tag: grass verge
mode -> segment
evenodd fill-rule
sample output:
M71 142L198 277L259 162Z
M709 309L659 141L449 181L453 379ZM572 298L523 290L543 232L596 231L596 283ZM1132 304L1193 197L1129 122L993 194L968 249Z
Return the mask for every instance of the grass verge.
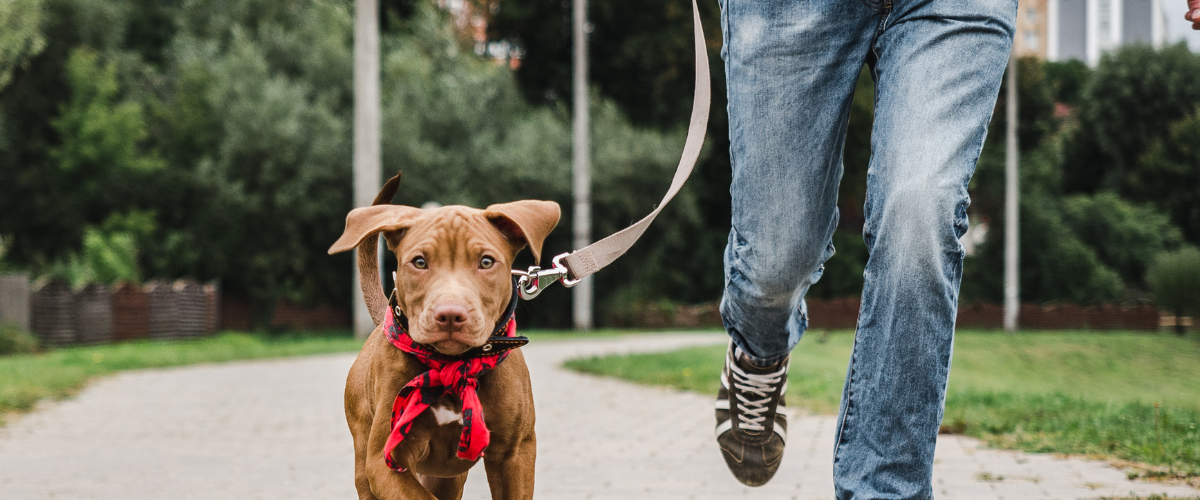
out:
M0 413L29 411L39 400L63 398L76 392L92 378L123 370L167 367L202 363L340 352L354 352L361 348L362 341L355 339L346 332L327 332L316 334L269 336L226 332L211 337L184 341L142 341L93 346L56 349L43 353L0 357Z
M943 430L981 438L993 446L1036 452L1083 454L1159 465L1159 476L1200 479L1200 354L1200 344L1193 339L1145 333L1023 333L1010 336L998 333L963 331L957 335ZM723 345L660 353L569 360L567 367L580 371L715 395L724 354ZM788 400L822 414L836 412L853 340L851 333L810 332L792 354Z

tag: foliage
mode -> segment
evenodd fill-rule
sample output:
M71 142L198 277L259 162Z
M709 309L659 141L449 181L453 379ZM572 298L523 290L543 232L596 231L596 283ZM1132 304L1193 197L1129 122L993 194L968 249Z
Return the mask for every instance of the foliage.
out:
M352 6L340 1L229 0L148 5L142 0L52 0L51 43L45 55L0 98L0 111L22 125L7 151L0 146L0 231L15 235L14 261L81 280L131 274L113 270L134 257L139 276L220 279L225 292L250 299L262 312L281 297L303 302L344 303L349 294L349 255L329 257L322 250L339 235L350 204ZM527 104L510 71L463 49L446 14L427 2L409 6L393 1L382 7L389 14L382 42L384 173L406 172L399 202L418 204L431 200L479 206L522 198L550 198L570 209L570 122L561 108ZM659 131L633 127L610 101L597 96L593 102L594 233L610 232L650 211L667 183L682 142L681 130ZM720 273L711 273L700 293L692 274L665 264L703 245L717 270L724 235L697 237L706 208L689 189L659 219L658 241L644 241L613 271L597 279L601 304L619 288L634 290L634 296L674 295L699 302L720 288ZM541 324L569 324L568 293L549 293L533 307ZM547 253L571 250L570 232L560 229L547 244ZM115 227L106 220L114 214L137 214L137 228ZM71 23L90 26L91 19L112 26L110 32L64 29Z
M1041 63L1025 57L1020 60L1018 96L1020 103L1021 234L1020 249L1021 300L1031 302L1064 301L1090 303L1120 300L1137 294L1144 286L1142 279L1146 268L1158 253L1178 246L1183 238L1171 217L1164 215L1160 205L1149 202L1137 204L1113 191L1071 194L1069 167L1072 157L1071 148L1078 147L1078 137L1089 126L1072 117L1064 121L1054 116L1055 99L1071 99L1072 86L1082 81L1093 82L1100 77L1075 62ZM1005 164L1003 91L972 184L973 224L987 223L990 227L989 237L964 264L962 295L964 301L1002 301ZM1172 196L1189 199L1184 190L1172 189ZM1078 107L1093 106L1085 100Z
M1183 241L1179 229L1171 225L1169 218L1151 206L1133 204L1110 192L1101 192L1093 196L1073 195L1063 200L1062 212L1066 225L1075 236L1095 252L1100 262L1117 272L1125 283L1132 285L1141 285L1146 269L1155 257L1162 252L1178 247Z
M1050 88L1055 102L1074 107L1080 103L1083 97L1083 90L1086 84L1091 77L1091 70L1084 62L1077 59L1073 59L1065 61L1049 61L1041 63L1046 79L1050 84Z
M1105 189L1112 190L1136 202L1154 202L1162 208L1164 203L1194 203L1195 191L1170 183L1170 178L1153 178L1156 182L1145 185L1141 159L1154 143L1169 139L1173 124L1193 113L1200 96L1200 55L1192 54L1183 42L1157 50L1145 45L1128 45L1104 55L1084 89L1078 112L1078 129L1073 131L1067 145L1064 167L1067 190L1089 193ZM1185 233L1194 244L1197 235ZM1187 225L1173 215L1175 224Z
M99 227L88 227L84 229L82 254L70 254L49 266L45 274L54 276L76 287L91 283L98 283L110 285L122 282L137 283L141 281L139 262L139 242L151 238L155 229L152 214L144 212L134 212L127 214L113 214Z
M101 66L96 53L88 49L76 49L71 55L65 67L72 97L62 108L58 117L51 121L51 125L58 133L62 143L49 151L50 156L66 174L80 179L82 183L94 182L89 177L118 174L126 171L136 174L149 172L162 168L162 162L157 157L140 152L139 144L148 136L141 106L135 102L114 103L118 88L114 67L110 64Z
M43 21L43 0L7 0L0 3L0 91L11 81L13 72L27 62L28 58L35 56L44 49L46 41L41 30Z
M617 307L623 300L618 295L636 300L668 299L694 303L715 300L723 290L722 256L731 221L729 187L731 178L723 64L719 57L721 38L718 4L699 3L712 72L712 103L704 153L680 195L697 201L685 209L681 206L688 201L679 198L661 215L646 238L608 270L595 276L601 308ZM672 0L635 1L623 0L589 4L589 81L600 100L611 102L635 127L649 126L672 135L687 126L693 95L694 56L692 16L689 4ZM490 39L515 43L524 54L515 78L529 103L555 105L563 115L573 93L571 75L572 54L571 5L555 0L499 2L488 26ZM594 208L592 234L598 237L633 221L650 210L667 186L670 173L644 172L640 177L628 177L617 187L604 186L596 179L592 196L638 197L639 211L619 212ZM572 212L565 206L564 221L571 220ZM677 161L678 147L672 153Z
M184 4L177 15L179 30L168 52L168 72L175 77L172 87L157 104L160 134L156 138L177 168L160 180L164 198L154 205L167 235L155 252L169 256L152 268L159 275L220 279L226 291L249 298L261 308L281 297L304 302L344 300L349 294L348 257L329 258L320 250L338 235L350 202L350 91L352 18L348 4L314 0L296 3L226 1Z
M1167 135L1154 141L1143 156L1138 168L1126 176L1123 191L1133 198L1152 204L1169 215L1173 223L1179 226L1187 240L1194 244L1200 244L1200 203L1197 195L1200 191L1200 112L1194 112L1187 117L1169 125Z
M38 343L36 338L29 333L14 325L5 323L0 323L0 356L6 356L18 354L26 354L38 351Z
M1159 256L1147 273L1146 280L1154 294L1157 303L1164 308L1175 313L1177 317L1190 313L1194 316L1200 317L1200 251L1192 246L1175 252L1165 253ZM1178 331L1182 334L1182 324L1177 322Z
M12 38L29 41L7 87L0 85L0 232L8 236L6 265L111 279L190 277L221 280L224 292L249 299L263 312L278 299L344 304L350 295L349 255L327 257L322 250L339 234L350 203L353 5L342 0L233 0L158 2L147 0L16 0L0 6L22 12L32 31L0 31L0 55ZM1178 49L1132 48L1108 58L1094 73L1079 63L1020 62L1022 168L1027 197L1022 216L1031 220L1022 252L1027 299L1101 301L1136 294L1147 260L1177 243L1174 230L1161 224L1163 212L1195 244L1200 225L1195 196L1200 162L1189 145L1200 141L1189 70L1195 58ZM565 208L561 226L547 243L547 256L571 249L570 120L570 6L556 1L504 2L487 11L491 39L514 42L525 55L517 72L479 57L431 0L381 1L384 175L405 171L399 203L420 204L430 200L479 206L522 198L552 199ZM666 186L677 157L692 96L691 16L686 2L659 1L592 4L593 236L608 234L649 212ZM706 149L691 180L644 240L596 280L599 319L635 303L665 300L698 303L716 299L722 291L721 253L728 234L730 169L717 5L700 5L714 71L714 99ZM812 293L815 298L858 294L866 253L860 238L875 88L868 72L861 73L850 110L834 255ZM990 134L972 188L972 220L1002 227L1003 137ZM998 297L1001 238L991 238L967 264L963 298ZM555 288L520 310L541 326L569 324L569 292ZM1078 187L1088 167L1110 173L1117 157L1136 159L1136 168L1107 176L1118 201ZM1056 101L1076 110L1066 119L1056 115ZM992 130L1003 130L1003 113L997 113ZM1113 119L1137 122L1127 132Z
M1036 303L1061 300L1084 304L1114 301L1124 297L1125 291L1120 275L1102 260L1095 249L1077 234L1067 218L1063 200L1055 191L1058 166L1055 141L1046 141L1037 149L1021 156L1020 238L1019 243L1021 301ZM993 149L985 149L975 183L989 187L977 189L983 207L979 210L990 226L989 236L973 256L965 258L962 285L962 301L1003 301L1004 217L1001 204L991 195L1002 199L1002 193L992 194L1003 175L1004 156ZM1121 230L1107 225L1123 218L1098 218L1085 220L1091 235L1105 235ZM1145 242L1136 241L1134 250L1116 247L1106 250L1111 255L1126 256ZM1091 206L1089 199L1077 199L1075 205ZM1129 265L1136 266L1140 263L1135 257ZM1086 224L1081 215L1079 224L1082 228Z
M420 7L408 21L408 32L386 40L387 56L383 62L384 132L384 171L404 173L397 202L418 206L428 201L478 206L524 198L556 200L565 210L559 227L545 244L546 257L571 250L571 128L568 116L559 108L529 106L509 70L464 52L455 42L451 31L437 12ZM662 132L633 127L611 102L593 95L592 106L593 235L612 233L649 212L668 184L684 140L681 131ZM654 234L642 242L608 272L596 276L601 319L627 299L635 301L667 294L684 296L695 287L696 277L668 263L693 252L694 235L701 231L698 202L692 190L681 193L655 224ZM528 306L538 324L569 324L569 293L553 289ZM527 256L517 266L532 265ZM709 245L719 251L719 241Z
M954 364L947 395L944 429L986 439L995 446L1042 452L1085 453L1172 466L1191 474L1200 474L1200 451L1196 447L1200 423L1200 395L1193 381L1200 376L1200 346L1191 340L1144 333L1022 332L1012 335L960 331L955 340ZM573 359L566 364L574 370L712 394L717 392L725 345L656 353ZM848 332L809 332L792 353L788 401L818 413L836 413L855 336Z
M592 28L589 34L590 79L601 94L614 100L635 123L672 126L685 122L690 112L694 69L692 13L689 3L673 0L621 0L590 4L587 18ZM488 28L491 39L507 40L519 45L525 53L517 76L526 95L533 102L569 100L572 93L572 5L558 0L534 0L530 1L499 3ZM714 59L721 42L719 5L702 1L699 5L707 43ZM718 96L724 96L714 85L714 110L725 108ZM718 59L713 66L714 78L723 79Z
M0 233L12 235L9 258L12 263L35 271L80 250L85 227L100 224L108 215L145 205L156 192L150 181L164 169L132 169L128 166L151 167L153 161L142 161L153 155L149 144L136 138L146 132L146 106L138 103L150 78L135 54L122 49L128 20L141 12L129 9L123 0L45 0L42 28L46 42L45 49L14 74L11 84L0 92L0 215ZM106 163L113 158L125 162L119 166ZM74 82L67 65L73 58ZM128 149L131 142L137 146L135 152ZM71 171L62 169L64 160ZM61 156L52 159L52 150Z
M1037 149L1043 145L1043 141L1051 136L1057 127L1054 116L1056 85L1061 81L1056 79L1058 72L1049 72L1042 61L1034 57L1026 56L1018 59L1018 144L1021 152L1026 153ZM1004 149L1006 140L1007 120L1006 105L1008 80L1007 76L1001 83L996 107L986 140L986 147L994 149Z

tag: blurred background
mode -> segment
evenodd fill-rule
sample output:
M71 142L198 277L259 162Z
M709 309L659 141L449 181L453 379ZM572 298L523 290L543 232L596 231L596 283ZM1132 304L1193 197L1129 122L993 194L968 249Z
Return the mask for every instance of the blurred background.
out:
M352 206L354 2L347 0L13 0L0 3L0 268L6 274L7 320L67 343L88 328L50 305L101 295L112 325L127 315L135 326L109 328L109 338L151 336L155 312L169 303L195 323L158 336L186 336L219 329L350 328L351 256L325 254ZM1021 204L1020 281L1023 326L1186 330L1200 305L1200 107L1200 40L1190 33L1183 1L1022 0L1017 35ZM563 221L546 245L547 256L571 250L571 3L558 0L379 0L383 178L404 171L397 202L482 205L528 198L555 199L564 209ZM589 15L593 236L608 235L649 212L665 190L681 149L692 98L691 14L684 1L612 0L591 5ZM714 78L714 100L705 151L689 184L626 257L595 277L597 326L713 326L722 285L721 254L729 228L729 168L718 4L700 2ZM835 255L810 295L816 326L853 326L866 255L860 232L874 93L866 72L858 83L849 125ZM961 302L964 326L998 328L1003 295L1004 89L974 179ZM571 325L571 293L556 287L519 310L524 325L561 329Z

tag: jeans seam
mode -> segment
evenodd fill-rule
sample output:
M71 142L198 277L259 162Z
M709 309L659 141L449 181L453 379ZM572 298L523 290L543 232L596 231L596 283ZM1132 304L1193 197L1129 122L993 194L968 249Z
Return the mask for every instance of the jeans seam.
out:
M883 7L883 14L872 38L870 50L874 56L876 63L870 68L877 87L879 76L877 70L878 62L880 58L876 43L879 37L883 32L893 10L891 0L887 0ZM876 101L878 97L878 90L876 90ZM878 105L877 100L874 104Z
M725 68L727 75L730 69L729 61L733 59L731 43L732 38L729 33L730 27L729 19L731 15L730 13L732 0L725 0L719 3L721 19L721 25L723 38L722 44Z
M861 325L857 325L855 333L855 339L852 346L852 354L850 360L846 383L846 409L841 416L841 420L838 426L838 435L835 442L835 447L833 459L835 465L839 460L841 447L845 440L847 427L850 421L850 417L853 405L853 381L855 372L856 350L858 340L858 336Z

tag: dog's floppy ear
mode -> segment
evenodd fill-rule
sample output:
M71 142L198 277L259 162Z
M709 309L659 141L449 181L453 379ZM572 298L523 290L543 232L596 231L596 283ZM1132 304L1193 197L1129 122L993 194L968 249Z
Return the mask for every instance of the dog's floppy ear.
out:
M485 211L485 217L512 241L518 242L518 249L528 243L536 263L540 261L542 245L545 239L558 223L561 213L559 205L555 202L535 200L523 200L515 202L491 205Z
M421 210L413 207L397 205L376 205L368 207L363 207L352 210L347 217L346 227L344 233L328 250L329 255L353 249L366 238L378 232L403 230L411 227L413 220L420 214Z

